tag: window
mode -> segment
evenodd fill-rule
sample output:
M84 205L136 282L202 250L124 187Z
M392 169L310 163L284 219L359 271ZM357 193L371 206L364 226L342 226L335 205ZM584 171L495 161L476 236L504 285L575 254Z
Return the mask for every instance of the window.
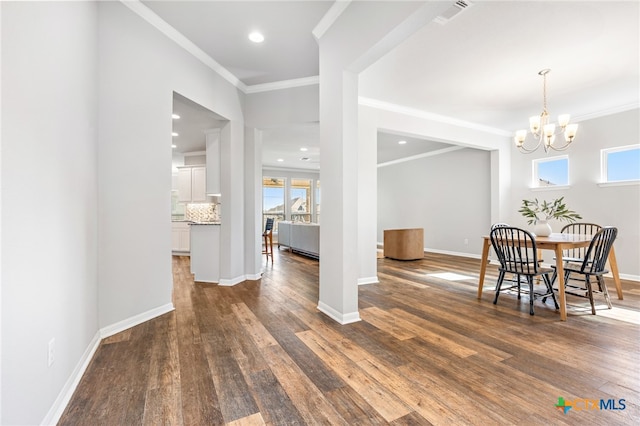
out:
M263 230L266 223L267 218L274 218L274 233L277 233L277 225L280 220L284 220L285 216L285 179L279 178L263 177Z
M630 145L608 149L601 150L602 172L602 182L606 183L636 181L640 181L640 145Z
M291 180L290 197L290 204L291 220L295 222L304 222L308 223L311 222L311 203L312 181L309 179L297 179L295 178Z
M548 187L566 186L569 185L568 156L559 156L557 157L533 160L533 187L543 188Z

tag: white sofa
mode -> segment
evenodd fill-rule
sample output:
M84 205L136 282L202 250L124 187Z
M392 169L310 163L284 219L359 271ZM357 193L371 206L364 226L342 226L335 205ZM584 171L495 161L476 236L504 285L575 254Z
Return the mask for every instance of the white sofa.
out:
M278 223L278 247L284 246L293 251L309 256L319 258L319 224L298 223L287 221L282 221Z

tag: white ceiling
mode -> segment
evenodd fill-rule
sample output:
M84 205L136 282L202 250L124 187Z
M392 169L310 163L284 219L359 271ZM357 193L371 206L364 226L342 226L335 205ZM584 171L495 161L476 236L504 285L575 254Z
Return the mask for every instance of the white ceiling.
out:
M360 96L494 128L510 133L528 126L528 116L540 114L542 107L542 78L536 73L545 68L553 69L548 76L548 108L552 118L561 113L571 113L574 121L608 113L638 107L640 100L640 1L495 1L471 0L473 4L444 25L430 22L390 53L360 74ZM332 5L333 1L197 1L147 1L142 2L239 79L246 86L313 77L318 75L318 46L311 32ZM314 168L317 163L300 161L302 144L313 148L312 155L318 155L317 128L302 126L292 129L268 129L263 136L265 165L273 165L274 158L290 158L283 167ZM248 41L247 34L254 29L260 29L267 39L258 46ZM392 151L380 155L380 162L392 160ZM390 137L397 145L397 138ZM425 143L425 150L432 149Z
M248 86L307 77L318 75L318 45L311 32L332 5L334 1L308 1L142 1L145 5ZM258 30L265 36L265 42L258 44L251 42L248 38L248 33Z
M520 128L528 128L528 116L539 115L542 110L542 77L537 73L546 67L552 70L547 77L548 110L553 118L562 113L569 113L576 118L598 114L630 105L638 106L640 90L639 56L640 52L640 2L588 1L477 1L446 24L430 23L360 75L360 91L363 96L513 132Z

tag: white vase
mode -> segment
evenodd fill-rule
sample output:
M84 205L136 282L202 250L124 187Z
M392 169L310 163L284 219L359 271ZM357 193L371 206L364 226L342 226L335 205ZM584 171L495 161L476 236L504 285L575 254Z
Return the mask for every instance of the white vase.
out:
M548 236L552 233L552 229L548 222L545 220L537 220L534 226L534 234L537 236L544 237Z

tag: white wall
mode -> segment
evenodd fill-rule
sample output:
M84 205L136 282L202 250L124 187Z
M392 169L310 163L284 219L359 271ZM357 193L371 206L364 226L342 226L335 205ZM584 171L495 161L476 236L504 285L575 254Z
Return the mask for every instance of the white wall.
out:
M490 201L491 181L490 152L474 149L466 148L460 150L391 165L378 168L378 242L383 242L383 229L414 228L424 228L424 247L428 250L444 252L480 255L482 246L481 235L486 234L491 222L490 217Z
M458 233L442 246L443 237L430 236L428 228L432 227L431 223L425 229L425 248L443 252L463 253L480 257L481 250L481 237L492 223L508 215L509 198L509 188L507 184L510 174L510 138L503 133L454 120L447 122L437 121L427 113L369 99L361 98L359 112L360 120L360 157L367 156L370 163L375 156L371 151L376 149L378 131L408 135L437 141L450 143L482 152L487 157L472 168L459 171L465 176L475 173L488 173L488 188L481 193L475 193L471 195L481 199L478 209L478 221L472 219L472 227L465 227L463 233ZM397 228L422 227L411 224L421 222L418 216L428 214L421 210L412 213L404 210L400 213L409 219L400 223L395 212L381 211L380 206L386 201L378 199L395 190L392 196L402 198L395 201L401 205L415 205L418 201L413 198L410 193L402 189L405 182L389 172L360 165L359 178L361 182L377 182L378 191L361 191L359 205L362 210L359 214L361 227L370 226L378 232L360 232L358 239L361 257L360 262L360 279L371 279L377 275L377 265L373 245L383 240L382 229ZM371 216L365 216L367 211L377 211L377 221L371 225L364 223L373 221ZM423 192L430 181L420 181L419 192ZM466 187L459 185L456 179L452 178L457 188L466 195ZM426 170L416 170L419 177L426 178ZM391 170L400 170L410 163L403 163ZM389 188L396 186L381 193L380 188ZM440 162L448 156L438 156ZM390 183L383 182L388 176ZM443 169L442 173L448 174L448 170ZM449 217L439 218L446 221ZM468 244L463 243L468 238ZM428 178L439 179L435 176Z
M83 2L2 2L2 111L2 286L2 424L40 424L98 332L97 237L97 26L96 4ZM47 364L48 342L55 337L55 362L50 368Z
M319 119L319 87L316 83L312 85L255 93L246 95L245 112L245 122L247 127L258 128L269 128L304 124L317 123Z
M225 143L221 146L222 180L221 216L224 221L221 231L221 280L233 280L244 273L243 154L242 96L233 86L130 10L121 3L101 2L99 6L100 98L99 176L100 182L100 260L99 271L100 293L100 324L104 327L146 312L170 307L172 286L170 230L171 150L171 112L174 91L231 121L223 130Z
M580 122L576 140L569 149L563 152L551 152L546 154L541 150L533 154L521 154L514 148L511 161L512 175L511 187L512 197L510 210L512 214L508 220L515 225L527 227L526 220L517 213L523 199L551 200L564 196L569 208L576 211L582 215L583 221L618 227L619 232L615 247L620 274L625 278L640 280L640 185L602 187L598 185L600 181L600 150L624 145L637 144L640 139L640 110L637 109ZM532 160L557 155L568 155L569 159L570 187L566 189L534 191L530 189L532 177ZM551 221L554 232L559 232L566 222Z

